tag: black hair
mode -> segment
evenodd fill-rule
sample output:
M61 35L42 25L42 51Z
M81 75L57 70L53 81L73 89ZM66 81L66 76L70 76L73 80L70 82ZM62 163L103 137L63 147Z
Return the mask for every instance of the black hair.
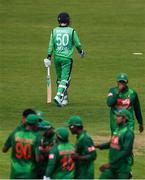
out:
M33 109L27 108L29 109L25 109L22 114L25 118L30 114L36 114L36 113Z

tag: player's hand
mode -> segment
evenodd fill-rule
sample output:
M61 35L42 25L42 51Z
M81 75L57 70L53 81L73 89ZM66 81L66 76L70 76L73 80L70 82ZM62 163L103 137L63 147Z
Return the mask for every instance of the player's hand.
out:
M121 92L125 90L127 86L127 83L125 82L118 82L119 93L120 92Z
M98 143L98 145L95 145L95 148L101 149L101 147Z
M105 164L101 165L99 169L100 169L101 172L105 171L106 169L110 168L110 164L106 163L108 164Z
M49 177L43 176L43 180L51 180L51 178Z
M144 126L143 125L139 125L139 131L141 134L144 130Z
M45 147L45 151L47 154L50 150L52 146L49 146L49 145Z
M51 60L47 58L44 59L44 64L46 68L50 67L51 65Z
M80 54L81 58L83 58L86 54L83 49L82 51L81 49Z
M43 151L43 147L41 146L38 147L39 151Z
M74 160L78 160L79 158L79 154L77 153L75 153L71 155L72 159Z

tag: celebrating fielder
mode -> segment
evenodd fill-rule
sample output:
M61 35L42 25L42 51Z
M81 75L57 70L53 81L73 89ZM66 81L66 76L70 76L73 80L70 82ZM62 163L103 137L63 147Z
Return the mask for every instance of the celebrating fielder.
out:
M9 141L11 141L12 152L11 155L11 170L10 179L36 179L37 177L37 168L36 164L37 158L37 149L40 137L41 136L37 133L37 129L38 121L39 117L37 115L33 114L29 114L26 119L26 121L25 128L17 128L14 133L9 139ZM7 140L6 143L4 145L2 150L4 153L8 151L10 143Z
M97 155L94 144L93 140L84 128L83 122L79 116L73 116L69 119L68 123L69 129L73 135L76 135L76 139L77 141L75 145L76 149L76 153L72 155L73 160L75 160L76 164L75 180L76 179L94 179L94 162L96 159Z
M57 93L55 97L54 98L55 103L59 106L61 107L68 104L68 97L67 90L69 86L71 77L72 64L73 62L72 57L74 49L75 46L76 48L80 54L81 58L85 55L84 51L82 49L80 41L78 36L76 32L73 28L69 27L70 21L70 17L68 13L64 12L63 12L59 14L57 19L59 24L59 27L54 28L51 33L48 50L48 54L47 58L44 59L44 64L46 68L50 67L52 54L54 55L54 61L56 70L57 80Z
M73 159L72 158L72 154L75 153L75 146L70 143L69 142L69 132L66 128L62 127L56 130L56 137L57 143L52 146L48 156L48 162L46 170L45 175L43 178L43 180L57 179L74 179L75 171L75 163Z

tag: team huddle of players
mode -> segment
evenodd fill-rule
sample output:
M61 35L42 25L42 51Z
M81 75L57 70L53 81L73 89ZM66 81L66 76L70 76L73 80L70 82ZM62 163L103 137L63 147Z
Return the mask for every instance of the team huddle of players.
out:
M110 108L110 118L111 138L109 142L102 144L96 144L95 146L91 137L84 128L82 119L78 116L72 116L66 123L67 127L61 127L57 129L49 122L45 120L41 112L36 112L31 109L26 109L23 113L22 123L10 134L3 147L3 152L7 152L11 146L12 148L11 163L11 173L10 178L13 179L19 178L32 179L72 179L94 179L94 162L96 159L96 148L101 149L109 149L109 162L104 164L100 168L101 174L99 178L102 179L128 179L132 170L133 160L134 125L135 123L133 112L134 112L139 124L139 130L141 133L144 129L139 100L136 92L128 87L128 76L124 73L120 73L117 77L117 86L109 90L107 100L107 104ZM74 145L69 142L69 129L72 134L76 135L76 144Z
M10 134L3 147L3 152L7 152L11 146L12 150L11 161L11 170L10 179L48 179L52 178L59 179L72 179L76 178L79 179L83 177L90 179L94 178L94 161L96 158L96 152L94 144L92 139L84 129L83 131L83 122L79 116L73 116L68 120L67 125L72 133L77 135L77 142L76 146L70 143L69 142L69 130L65 127L61 127L55 130L51 123L47 121L42 117L41 113L36 113L31 109L27 109L23 112L23 116L21 124Z

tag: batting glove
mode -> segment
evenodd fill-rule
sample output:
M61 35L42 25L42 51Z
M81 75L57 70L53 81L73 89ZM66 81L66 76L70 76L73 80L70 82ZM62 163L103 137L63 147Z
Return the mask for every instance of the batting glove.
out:
M51 60L47 58L44 59L44 64L46 68L50 67L51 65Z
M86 53L85 54L84 50L81 50L80 53L81 58L83 58L84 57Z
M43 176L43 180L51 180L51 178L49 177Z

